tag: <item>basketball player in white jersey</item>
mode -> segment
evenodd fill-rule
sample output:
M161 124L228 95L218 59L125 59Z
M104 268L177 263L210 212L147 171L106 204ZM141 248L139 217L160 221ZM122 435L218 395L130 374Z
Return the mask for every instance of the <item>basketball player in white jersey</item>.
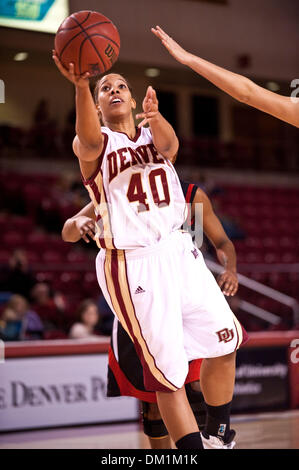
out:
M179 62L189 67L219 88L237 100L262 111L290 124L299 128L299 98L283 96L266 89L256 84L248 78L225 69L192 54L186 51L161 28L157 25L156 28L152 28L152 32L160 39L162 43L172 56Z
M132 112L136 105L126 81L121 75L111 73L101 78L97 86L96 107L89 86L89 75L75 76L73 63L66 71L53 51L55 63L63 75L75 84L76 92L76 136L72 147L78 159L84 183L94 204L97 217L97 244L101 249L96 260L97 277L102 291L109 305L132 340L143 367L146 390L155 391L162 418L178 449L203 449L201 436L193 413L186 396L184 385L190 360L205 358L201 368L201 384L208 412L208 418L203 438L207 445L215 439L222 442L225 449L230 443L229 413L233 394L235 372L235 354L243 339L242 328L230 309L212 274L207 268L199 251L195 249L190 234L178 231L186 217L184 196L173 165L178 149L178 140L173 129L158 111L158 103L154 89L148 87L143 103L142 122L136 130ZM142 294L135 291L141 286ZM104 126L100 124L98 111ZM143 127L148 122L149 128Z
M143 431L148 437L152 449L164 449L171 448L171 442L157 406L155 393L145 391L143 383L143 370L133 344L125 331L116 319L113 326L108 356L107 397L124 396L132 396L141 401ZM233 244L227 236L213 209L211 202L205 192L194 184L185 182L180 180L184 195L189 208L187 222L185 226L195 238L196 231L203 231L215 248L218 259L223 267L223 273L216 279L225 296L233 296L237 292L238 284L236 265L236 254ZM74 243L82 239L87 243L95 238L96 228L94 205L90 202L76 214L65 222L62 231L62 237L64 241ZM201 360L194 360L189 365L189 372L186 379L185 386L188 399L197 421L200 430L204 429L206 418L205 406L199 383ZM202 207L202 225L195 223L196 207Z

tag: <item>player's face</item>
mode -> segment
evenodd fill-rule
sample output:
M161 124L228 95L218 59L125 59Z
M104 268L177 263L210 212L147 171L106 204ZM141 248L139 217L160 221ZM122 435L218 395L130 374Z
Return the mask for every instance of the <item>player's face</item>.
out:
M136 106L135 100L133 99L126 80L120 75L116 74L109 74L102 78L99 85L98 98L98 107L104 121L108 121L114 118L122 118L130 115L132 111Z

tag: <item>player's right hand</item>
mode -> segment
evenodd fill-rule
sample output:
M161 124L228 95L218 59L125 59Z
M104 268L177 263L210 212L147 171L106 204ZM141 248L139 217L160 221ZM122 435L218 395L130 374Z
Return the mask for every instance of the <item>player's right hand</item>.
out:
M156 25L156 28L151 28L151 30L155 35L157 37L161 40L162 43L169 52L175 59L183 64L185 64L190 54L185 50L175 41L160 27Z
M52 50L52 57L57 67L61 73L63 75L76 86L80 88L90 87L89 86L89 79L90 75L89 72L87 72L81 75L75 75L74 70L74 64L72 63L69 64L69 70L64 67L59 59L55 50Z
M95 225L95 221L91 218L85 216L81 216L76 218L76 227L82 239L87 243L91 240L89 240L88 236L92 239L94 240L96 230Z

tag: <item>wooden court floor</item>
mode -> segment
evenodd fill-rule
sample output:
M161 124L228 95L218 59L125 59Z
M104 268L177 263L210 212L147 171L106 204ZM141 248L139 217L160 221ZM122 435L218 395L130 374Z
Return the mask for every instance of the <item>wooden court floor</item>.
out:
M150 448L147 438L143 434L139 423L127 423L123 424L116 424L44 430L0 434L0 449L146 449ZM232 428L236 430L236 449L299 449L299 410L283 412L232 416Z

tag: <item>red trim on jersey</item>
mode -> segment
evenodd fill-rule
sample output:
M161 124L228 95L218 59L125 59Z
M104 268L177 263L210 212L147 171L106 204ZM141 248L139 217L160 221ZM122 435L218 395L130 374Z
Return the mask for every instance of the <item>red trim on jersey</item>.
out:
M140 136L141 134L141 128L136 128L136 133L134 138L130 138L127 133L119 131L113 131L119 133L126 135L127 138L133 142L136 142Z
M112 238L111 240L112 242L113 249L116 249L116 247L114 243L114 237L112 229L111 216L109 208L108 200L107 197L104 184L104 178L102 173L102 183L103 181L102 187L105 199L107 206L107 208L109 220L110 231ZM105 249L106 247L106 242L104 242L105 244Z
M89 185L92 190L97 203L98 204L100 204L101 200L101 196L99 191L97 185L94 180L90 182Z
M237 340L235 350L236 351L238 347L239 341L239 336L237 327L235 321L233 321L235 328L237 336Z
M192 223L192 210L190 206L190 202L192 193L192 191L195 185L191 183L190 183L188 187L188 189L185 198L186 202L188 205L188 209L187 222L190 227L191 227Z
M103 159L106 149L108 142L108 135L105 133L103 133L104 139L103 148L101 153L98 158L98 164L96 169L92 176L86 179L85 179L83 175L81 174L84 186L85 185L90 185L94 180L99 172L101 168Z
M193 184L189 184L185 199L187 203L189 203L191 198L192 191L195 185Z
M239 347L240 349L240 347L245 345L249 340L249 336L247 332L241 323L239 321L240 327L241 325L242 335L242 340Z

